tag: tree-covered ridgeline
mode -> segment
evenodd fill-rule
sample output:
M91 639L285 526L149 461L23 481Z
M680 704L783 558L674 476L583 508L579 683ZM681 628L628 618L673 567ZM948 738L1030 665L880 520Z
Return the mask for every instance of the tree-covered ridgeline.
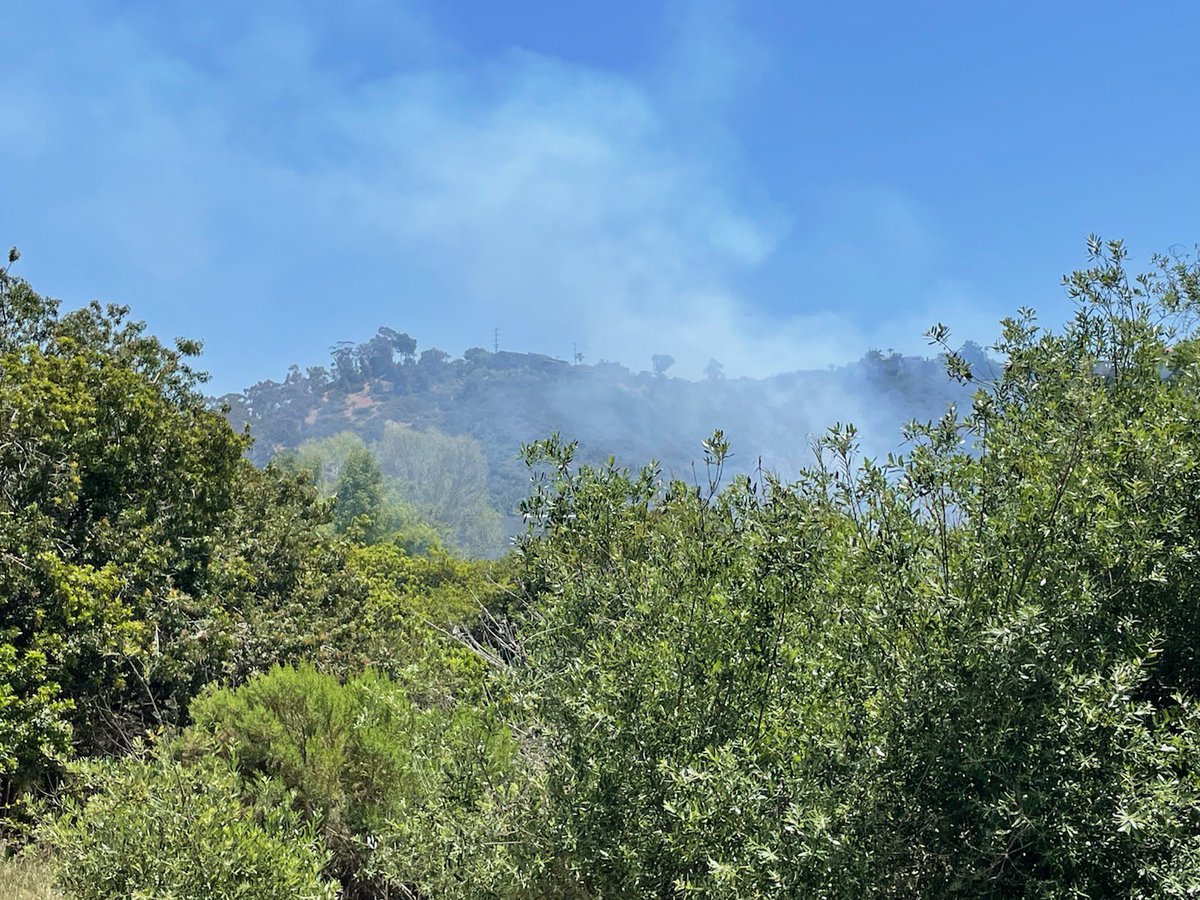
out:
M327 463L340 457L351 434L376 454L385 478L412 508L437 528L444 541L472 555L499 555L524 525L515 512L527 489L527 473L515 449L535 437L561 432L579 441L578 461L601 465L610 454L629 461L659 460L666 477L688 477L696 460L698 437L720 425L738 449L729 470L751 472L760 458L766 468L790 473L812 461L807 442L836 418L855 420L871 448L891 447L905 420L937 417L949 402L969 402L970 389L948 380L940 358L870 350L853 363L762 378L727 377L719 361L711 359L701 381L673 376L673 357L659 353L645 361L652 371L633 371L617 363L576 359L571 363L542 354L472 348L457 358L435 348L416 353L416 339L384 327L364 343L335 345L329 366L294 367L279 381L266 380L220 398L235 429L248 425L256 437L250 457L263 465L278 454L324 455ZM985 373L991 364L982 348L967 341L959 350Z
M1200 891L1200 439L1200 269L1192 259L1159 257L1148 275L1132 276L1122 244L1091 239L1089 266L1065 280L1076 314L1062 329L1043 329L1028 309L1005 321L993 373L954 351L941 325L929 332L950 376L974 392L970 404L906 428L902 454L864 459L852 425L831 428L798 478L726 476L731 446L719 431L703 445L707 478L670 481L659 469L580 464L575 445L554 436L524 449L533 480L521 510L529 526L505 560L474 564L415 541L412 521L392 515L378 455L348 438L261 470L243 460L245 441L204 405L183 344L164 348L113 308L66 314L6 274L0 399L4 676L1 740L11 833L23 826L75 897L232 897L248 883L258 896L682 898L1190 896Z

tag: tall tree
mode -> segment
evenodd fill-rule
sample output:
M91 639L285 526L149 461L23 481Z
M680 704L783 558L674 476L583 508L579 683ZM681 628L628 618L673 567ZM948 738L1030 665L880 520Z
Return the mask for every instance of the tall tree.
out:
M367 541L377 538L380 529L384 498L383 478L374 455L364 447L355 447L346 457L341 467L334 494L335 502L334 521L339 533L356 535Z

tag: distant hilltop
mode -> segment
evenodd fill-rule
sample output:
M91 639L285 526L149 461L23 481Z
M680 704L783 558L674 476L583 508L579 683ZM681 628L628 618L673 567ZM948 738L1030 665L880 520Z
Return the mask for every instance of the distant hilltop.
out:
M631 467L657 459L668 476L691 478L702 438L721 427L733 443L733 464L742 470L768 468L785 477L811 459L811 440L837 421L859 425L868 453L897 448L904 422L941 416L948 404L968 399L971 388L948 379L943 359L869 351L859 360L842 366L785 373L762 379L725 377L719 361L711 361L702 381L669 376L671 357L663 353L648 361L655 371L636 372L620 364L569 362L543 354L473 348L456 357L434 347L418 354L414 337L383 327L372 339L357 345L345 343L334 346L329 366L291 367L283 382L266 381L219 399L234 427L249 425L256 440L251 454L258 463L316 440L352 431L369 444L382 438L386 425L474 440L487 464L487 498L500 515L511 516L527 488L527 473L516 457L521 445L556 432L579 442L582 461L601 462L610 456ZM968 342L959 354L974 367L993 366L983 348Z

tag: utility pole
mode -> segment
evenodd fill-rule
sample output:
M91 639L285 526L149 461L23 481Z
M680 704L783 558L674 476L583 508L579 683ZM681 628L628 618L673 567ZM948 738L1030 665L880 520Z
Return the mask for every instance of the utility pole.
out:
M494 329L494 352L498 354L499 348L499 336L500 330L498 327Z

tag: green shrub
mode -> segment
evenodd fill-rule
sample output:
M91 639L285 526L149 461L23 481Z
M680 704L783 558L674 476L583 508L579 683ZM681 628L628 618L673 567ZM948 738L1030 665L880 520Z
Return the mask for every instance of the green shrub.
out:
M489 610L502 607L509 589L503 567L499 563L463 560L437 548L422 556L413 555L390 543L353 548L347 555L346 568L366 589L365 606L374 635L365 648L376 667L404 684L410 698L422 706L445 705L459 697L481 697L486 673L480 657L449 636L453 632L479 628L481 607Z
M1200 266L1166 260L1151 277L1128 276L1121 245L1093 243L1094 266L1068 279L1079 313L1059 334L1042 330L1027 312L1003 325L1004 375L979 389L970 413L908 428L906 454L876 462L858 456L853 428L838 428L818 444L818 462L792 483L717 485L728 448L720 434L707 443L712 488L662 483L657 472L574 466L571 447L554 438L529 449L528 461L552 467L523 509L536 526L519 547L526 609L511 654L547 755L546 855L557 854L581 886L600 896L655 900L683 895L735 898L1196 896L1200 891L1200 364ZM973 379L968 365L946 346L950 374Z
M60 814L42 827L41 835L55 853L62 890L78 900L127 900L131 898L171 898L175 900L314 900L337 897L337 885L320 874L327 858L313 824L305 824L287 792L265 780L247 782L221 761L209 760L200 765L181 765L159 756L146 761L131 759L75 767L81 799L68 801Z
M71 750L88 756L123 752L132 738L160 725L181 725L188 705L203 685L217 679L238 681L275 663L306 657L338 671L361 667L366 619L360 606L367 587L346 568L347 543L330 534L331 507L304 473L256 468L243 457L250 438L236 432L200 391L205 378L191 367L200 345L181 339L172 347L159 343L122 307L94 304L69 314L0 267L0 599L0 827L10 834L29 797L53 784Z
M402 686L370 670L343 683L306 665L298 667L279 667L235 689L214 689L196 700L190 709L194 722L181 743L181 752L192 757L217 751L232 760L244 777L264 776L277 779L296 794L298 806L319 827L332 854L331 871L345 883L350 896L372 896L386 888L413 890L421 896L499 896L519 886L525 873L512 840L527 793L516 777L516 744L507 729L486 712L464 704L421 709L411 702Z

